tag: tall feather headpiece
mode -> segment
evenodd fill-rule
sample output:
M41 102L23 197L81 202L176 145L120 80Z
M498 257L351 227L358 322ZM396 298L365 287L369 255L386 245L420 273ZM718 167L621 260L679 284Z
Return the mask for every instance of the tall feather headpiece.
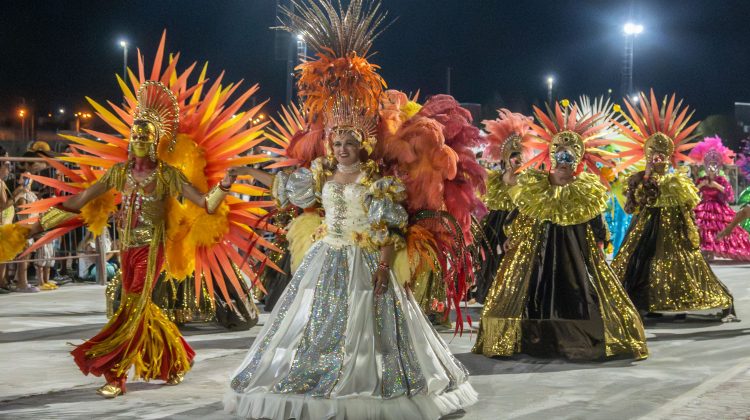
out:
M653 153L662 153L667 157L675 167L681 161L692 161L685 153L697 144L689 142L699 135L694 132L700 122L688 126L688 122L695 111L688 113L688 106L682 107L682 100L675 104L676 95L665 96L660 105L652 88L648 97L641 91L640 96L640 105L638 110L627 98L625 102L628 112L621 111L630 124L630 128L617 121L612 121L627 139L622 145L626 148L617 155L623 159L616 170L620 171L644 159L649 159Z
M514 113L506 109L500 109L498 118L491 120L486 120L482 121L488 134L486 138L488 142L483 155L484 160L495 162L506 162L514 152L522 153L524 148L523 144L529 141L531 134L531 128L530 124L534 119L519 113Z
M734 163L735 153L730 149L723 145L722 139L718 136L714 136L712 137L706 137L700 142L696 144L694 148L690 152L689 156L695 163L702 163L707 166L711 164L719 165L729 165Z
M607 120L602 120L601 114L595 114L585 118L579 118L579 111L576 105L562 107L556 102L554 112L547 106L547 113L535 106L534 111L538 124L531 123L533 134L528 142L528 146L541 152L523 165L521 169L533 166L538 167L542 165L549 169L553 169L556 165L554 157L557 148L565 146L573 150L576 160L574 164L576 174L586 170L599 176L607 186L608 182L601 172L600 167L612 167L611 155L600 147L611 142L607 138L611 132L611 123Z
M387 84L377 72L380 67L370 63L367 58L373 41L385 28L382 27L387 13L380 13L380 3L374 0L365 6L366 0L351 0L345 11L339 1L337 7L329 0L312 0L308 3L292 0L292 8L281 7L280 26L273 28L287 31L300 37L311 46L317 56L316 60L308 59L297 67L299 95L303 98L304 108L313 119L323 117L334 108L339 97L349 97L359 102L368 115L375 116L378 110L379 98Z

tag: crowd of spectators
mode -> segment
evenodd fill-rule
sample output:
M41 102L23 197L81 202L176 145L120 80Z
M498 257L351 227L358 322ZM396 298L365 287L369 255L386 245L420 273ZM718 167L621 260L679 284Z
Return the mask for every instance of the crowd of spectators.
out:
M90 232L82 228L70 232L58 240L44 244L31 254L17 258L15 262L0 264L0 294L6 294L11 292L32 293L57 289L61 285L75 281L97 281L97 248L93 237ZM0 160L0 224L4 225L39 216L34 214L23 214L23 206L38 200L52 197L59 193L52 188L35 182L26 175L33 174L54 177L56 171L44 162L34 161L16 161ZM100 242L107 259L106 270L107 278L111 279L118 268L117 259L113 249L114 242L110 233L105 230ZM53 157L49 145L43 142L34 142L22 156L26 158ZM9 157L8 152L0 144L0 157ZM30 246L35 239L29 239Z

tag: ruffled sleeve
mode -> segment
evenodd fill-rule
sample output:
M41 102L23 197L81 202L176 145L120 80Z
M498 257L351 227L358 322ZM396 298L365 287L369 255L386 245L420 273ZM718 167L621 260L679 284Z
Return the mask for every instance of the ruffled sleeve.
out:
M286 207L289 203L304 208L312 207L319 201L319 197L316 192L313 172L307 168L300 168L291 173L281 172L276 175L272 188L272 193L279 202L280 207Z
M721 193L722 199L726 202L733 202L734 198L734 192L731 185L727 179L723 176L719 176L715 178L717 182L724 187L724 191Z
M502 172L498 171L490 171L486 182L487 188L487 192L484 198L484 202L489 210L498 210L509 211L515 208L513 201L509 193L511 187L505 184L502 179Z
M659 195L653 207L670 207L683 206L691 209L695 207L700 201L697 188L691 180L687 176L679 172L665 175L659 179Z
M368 221L371 225L372 231L372 239L374 244L380 246L395 244L403 241L401 234L407 225L408 215L405 209L400 203L405 199L406 193L403 183L395 177L384 177L373 182L364 196L364 201L368 214Z

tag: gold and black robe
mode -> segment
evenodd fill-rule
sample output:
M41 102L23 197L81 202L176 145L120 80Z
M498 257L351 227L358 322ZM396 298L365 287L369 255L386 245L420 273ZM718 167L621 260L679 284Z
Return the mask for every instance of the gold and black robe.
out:
M626 209L634 213L627 235L619 252L611 265L637 308L645 312L689 311L715 309L722 311L723 316L734 314L733 297L723 283L716 277L700 251L700 237L694 220L693 209L700 200L693 182L685 175L678 172L661 176L655 175L647 179L641 171L629 178L628 185Z
M642 322L632 303L607 263L600 245L608 237L601 213L606 209L607 191L594 174L582 173L570 184L563 186L550 185L546 171L529 170L519 177L519 184L511 191L519 214L509 227L508 232L512 247L503 258L483 308L478 337L473 352L490 356L510 356L519 352L544 357L563 357L575 360L594 360L612 357L627 357L642 359L648 355Z

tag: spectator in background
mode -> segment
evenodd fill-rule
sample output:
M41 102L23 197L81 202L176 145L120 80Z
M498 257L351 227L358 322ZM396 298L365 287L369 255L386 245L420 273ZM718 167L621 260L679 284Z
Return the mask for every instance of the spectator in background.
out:
M38 200L37 196L32 190L32 179L21 175L18 181L19 185L14 192L13 197L19 222L34 216L27 214L19 214L22 210L21 206L32 203ZM16 292L31 293L39 292L39 288L29 285L27 276L28 262L18 262L16 273ZM33 243L33 239L29 239L29 246Z
M34 263L38 280L38 287L42 290L53 290L58 288L58 284L50 279L50 274L55 262L55 246L53 242L48 242L37 249ZM50 198L54 195L50 192L42 193L42 198Z
M79 254L92 256L83 256L79 257L78 272L78 277L87 281L97 281L97 276L96 265L98 257L92 254L97 254L96 242L92 232L87 230L84 240L79 243L78 250ZM106 255L106 259L111 259L112 241L106 228L101 235L102 241L102 250ZM107 263L106 271L108 280L115 276L116 266L110 262Z
M6 183L6 179L10 173L10 161L0 161L0 226L13 223L15 213L13 197ZM10 289L6 276L8 264L0 264L0 294L9 293ZM8 157L8 152L0 145L0 156Z

